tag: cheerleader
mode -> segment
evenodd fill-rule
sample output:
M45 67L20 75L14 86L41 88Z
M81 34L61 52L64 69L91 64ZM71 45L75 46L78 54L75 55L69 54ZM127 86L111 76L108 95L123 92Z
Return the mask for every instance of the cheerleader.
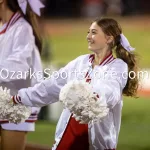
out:
M128 77L128 72L133 71L136 73L136 67L137 69L135 54L131 51L135 50L130 45L127 39L123 34L121 28L115 19L104 18L102 19L98 19L93 22L90 27L87 36L88 45L88 49L94 53L80 56L65 66L65 67L58 71L59 76L51 76L51 78L40 83L32 87L19 90L18 95L13 97L14 104L21 103L28 106L42 106L50 104L58 101L61 88L70 81L75 80L79 80L82 76L86 77L86 81L90 83L92 87L93 92L97 93L97 98L105 103L109 109L108 116L107 114L103 120L97 120L97 122L91 122L87 124L81 124L73 118L71 113L68 108L64 109L58 122L55 137L55 143L52 148L52 150L116 150L117 146L118 138L121 122L121 114L123 103L123 95L134 97L136 95L138 82L137 77L133 78ZM108 74L104 77L95 76L95 72L101 74L105 72ZM65 72L69 76L63 76ZM115 52L116 57L112 56Z
M43 79L42 68L41 62L40 55L42 48L42 44L38 29L37 30L36 18L36 14L40 16L40 9L44 5L39 1L34 1L32 0L28 2L25 0L24 1L20 0L0 0L0 16L2 23L0 30L0 84L1 86L9 88L12 95L17 94L18 90L22 88L26 88L34 85L39 82ZM1 130L1 149L6 150L12 149L15 150L23 150L25 147L26 136L27 132L35 130L35 122L37 119L40 108L33 107L31 116L23 123L18 124L8 123L8 120L0 120ZM32 74L32 72L41 72L41 78L38 78L36 73L33 78L29 76L29 70Z

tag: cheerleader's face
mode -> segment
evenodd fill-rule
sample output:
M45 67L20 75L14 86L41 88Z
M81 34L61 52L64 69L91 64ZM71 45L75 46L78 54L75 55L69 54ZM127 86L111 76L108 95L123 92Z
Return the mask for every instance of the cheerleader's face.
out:
M94 52L98 53L98 52L103 50L104 49L109 49L109 43L111 42L109 36L105 35L101 28L101 27L98 26L96 22L93 22L90 27L87 35L88 47L88 49Z

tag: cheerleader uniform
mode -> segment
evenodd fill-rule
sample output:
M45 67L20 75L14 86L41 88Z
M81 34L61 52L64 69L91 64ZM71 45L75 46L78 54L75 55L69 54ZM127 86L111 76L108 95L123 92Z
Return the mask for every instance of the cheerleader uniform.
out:
M35 39L34 37L32 28L27 21L23 18L19 12L17 12L12 16L8 23L4 24L0 29L0 85L9 89L11 94L17 94L19 89L33 86L43 80L43 74L40 56L39 52L36 45L35 44ZM18 124L8 123L8 120L0 120L1 127L6 130L27 131L34 131L35 129L35 121L37 120L38 114L40 110L40 107L33 107L31 116L23 123ZM40 73L40 77L39 79L38 73Z
M55 102L59 100L59 96L60 90L66 83L72 80L80 80L87 76L88 76L87 81L91 84L93 88L93 92L97 93L101 101L106 102L109 109L109 114L100 122L85 124L81 124L73 118L71 113L67 108L63 110L57 125L55 137L55 143L52 148L52 150L116 150L121 121L121 113L123 104L122 97L122 91L125 86L127 82L127 77L128 67L126 63L122 60L118 58L114 58L112 54L108 55L100 64L92 68L92 64L94 59L94 55L87 54L80 56L68 64L63 68L58 71L60 77L51 76L51 78L42 82L41 83L29 88L19 90L18 95L14 96L13 99L14 103L21 103L30 106L42 106L50 104ZM63 75L67 72L67 76L65 79Z

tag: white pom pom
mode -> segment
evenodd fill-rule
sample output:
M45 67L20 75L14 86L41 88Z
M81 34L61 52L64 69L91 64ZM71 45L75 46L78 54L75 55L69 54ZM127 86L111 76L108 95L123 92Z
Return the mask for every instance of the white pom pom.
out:
M107 105L101 102L99 98L97 98L97 95L93 93L92 86L88 83L83 80L77 81L79 80L73 80L64 86L61 90L59 97L60 101L63 103L64 107L69 109L72 114L73 112L73 117L78 121L83 124L84 123L88 123L90 122L99 120L99 121L107 115L109 110L107 107Z
M14 104L11 100L10 90L9 90L6 88L4 88L4 91L2 87L0 87L0 119L7 119L9 122L18 124L19 123L23 122L27 119L28 119L31 113L31 108L23 105L21 104L14 105Z

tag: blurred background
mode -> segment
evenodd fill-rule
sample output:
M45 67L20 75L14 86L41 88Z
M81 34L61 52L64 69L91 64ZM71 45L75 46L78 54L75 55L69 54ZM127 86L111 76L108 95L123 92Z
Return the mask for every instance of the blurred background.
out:
M130 42L132 46L136 48L136 52L139 56L140 62L140 68L138 69L145 71L142 78L138 96L140 96L136 99L124 97L124 104L122 116L122 122L121 129L119 137L118 150L150 150L150 141L149 143L150 135L150 80L150 34L150 0L43 0L46 6L46 7L43 11L43 16L39 23L44 40L44 50L42 55L43 65L44 68L48 68L52 71L57 70L65 65L70 61L80 55L88 53L86 38L87 32L92 20L93 20L97 17L112 17L118 21L121 25L124 33ZM57 122L62 110L62 105L58 102L57 103L44 107L43 107L39 116L39 120L36 124L36 131L28 134L28 140L29 142L47 145L51 147L54 142L54 135Z

